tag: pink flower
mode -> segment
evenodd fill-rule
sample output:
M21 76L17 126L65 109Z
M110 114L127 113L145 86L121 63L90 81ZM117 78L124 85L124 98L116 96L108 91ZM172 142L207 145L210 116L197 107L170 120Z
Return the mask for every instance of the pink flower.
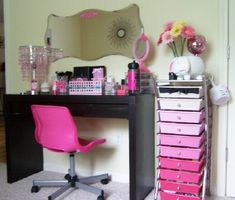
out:
M158 46L162 43L166 44L170 48L173 53L175 57L182 56L184 55L185 44L187 44L188 50L188 51L192 53L192 50L195 54L195 48L198 48L193 46L196 41L196 33L194 28L183 21L170 21L166 23L165 22L164 26L164 30L160 35L158 39L157 44ZM199 42L197 38L197 42L196 46L201 44L202 43L204 44L205 42ZM201 48L196 50L200 50L204 51L203 47L199 47ZM197 55L201 52L196 52ZM188 48L190 47L191 49Z
M171 36L170 31L167 31L163 33L162 36L162 41L167 44L168 44L174 41L174 39L172 35Z
M184 38L189 39L195 37L195 31L193 27L189 26L184 26L181 31L181 36Z
M164 25L164 30L165 32L171 30L172 27L174 23L174 21L170 21L165 24Z
M164 32L162 32L159 37L157 42L157 46L159 46L162 42L162 36Z

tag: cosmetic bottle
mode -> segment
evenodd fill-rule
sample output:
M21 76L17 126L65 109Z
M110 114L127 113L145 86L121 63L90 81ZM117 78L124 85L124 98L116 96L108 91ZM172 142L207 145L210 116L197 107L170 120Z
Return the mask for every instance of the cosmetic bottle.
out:
M36 78L36 73L35 75L36 71L36 67L34 66L32 70L32 74L31 87L31 94L33 95L37 94L38 90L38 84Z
M115 95L116 93L116 87L115 87L116 85L114 79L111 75L109 75L106 80L105 85L105 95Z
M119 87L117 91L117 95L121 96L129 94L128 93L128 88L126 84L126 80L124 79L121 80L121 85Z
M177 75L175 73L171 72L169 72L169 80L176 80L177 79Z
M52 95L56 95L57 93L57 81L56 80L52 80Z
M34 78L31 82L31 94L33 95L37 94L38 88L38 84L36 80Z
M41 83L40 90L40 94L49 94L50 90L50 87L48 82L45 81Z

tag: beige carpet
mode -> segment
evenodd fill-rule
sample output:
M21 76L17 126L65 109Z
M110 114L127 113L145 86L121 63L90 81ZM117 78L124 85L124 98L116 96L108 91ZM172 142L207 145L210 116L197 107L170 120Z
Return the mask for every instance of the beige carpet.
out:
M0 162L0 200L47 200L47 196L57 190L57 188L43 188L37 193L31 193L30 191L32 184L32 179L48 179L52 178L59 179L63 178L63 174L52 172L48 172L44 171L33 175L12 184L8 184L6 180L6 165ZM106 200L129 200L129 184L126 184L114 182L110 182L108 185L94 184L94 186L101 188L105 190L105 194ZM74 190L72 189L55 200L96 200L97 198L96 196L90 193L86 192L82 190ZM205 199L207 200L235 200L235 198L210 196ZM145 200L154 200L154 196L152 191L149 195ZM72 193L69 192L72 191Z
M11 184L8 184L6 178L6 165L0 163L0 200L46 200L48 196L59 188L41 188L38 193L31 193L30 191L32 184L32 179L51 179L53 176L53 179L63 179L63 174L52 172L43 171ZM126 184L114 182L110 182L109 184L105 185L98 183L93 185L95 186L104 189L105 193L106 200L129 200L129 184ZM96 195L86 192L82 190L76 190L72 189L56 199L58 200L95 200L97 199ZM145 200L153 200L153 192Z

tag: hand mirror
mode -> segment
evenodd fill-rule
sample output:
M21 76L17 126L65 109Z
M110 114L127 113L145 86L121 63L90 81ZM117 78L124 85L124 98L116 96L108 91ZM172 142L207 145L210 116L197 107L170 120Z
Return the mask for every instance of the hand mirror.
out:
M137 61L139 64L140 72L149 72L149 69L144 65L144 61L147 57L149 53L150 47L149 41L147 37L144 33L142 33L139 38L134 41L132 52L133 56Z

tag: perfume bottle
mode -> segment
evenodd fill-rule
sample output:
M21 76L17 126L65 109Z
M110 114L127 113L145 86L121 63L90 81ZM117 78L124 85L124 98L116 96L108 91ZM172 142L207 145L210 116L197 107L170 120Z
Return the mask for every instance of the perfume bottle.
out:
M52 80L52 95L56 95L57 93L57 80Z
M105 83L105 95L115 95L116 93L116 87L115 89L116 84L113 77L110 75L107 77L107 79Z
M36 71L36 67L34 66L32 70L32 74L31 87L31 94L33 95L37 94L38 88L38 84L36 78L36 73L35 75Z
M32 79L31 84L31 94L33 95L37 94L38 86L38 84L36 80L34 79Z

